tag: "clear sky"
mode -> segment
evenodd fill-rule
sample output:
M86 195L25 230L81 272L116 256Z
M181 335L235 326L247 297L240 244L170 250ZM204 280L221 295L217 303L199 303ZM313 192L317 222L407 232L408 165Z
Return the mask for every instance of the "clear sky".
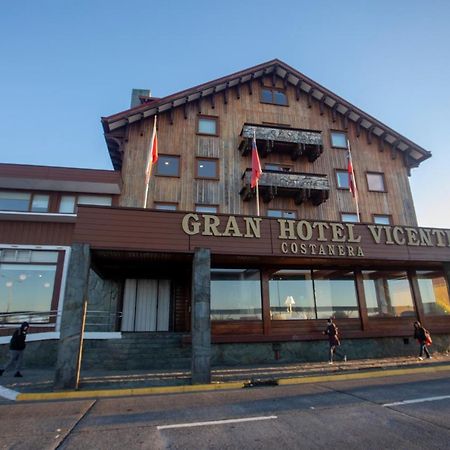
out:
M433 153L433 157L412 171L411 183L420 226L450 227L450 159L448 155L450 140L450 0L286 0L279 2L260 0L161 0L157 1L115 0L27 0L11 2L3 0L0 5L0 162L112 169L102 132L100 118L128 108L132 88L150 88L154 96L164 96L275 58L282 60Z

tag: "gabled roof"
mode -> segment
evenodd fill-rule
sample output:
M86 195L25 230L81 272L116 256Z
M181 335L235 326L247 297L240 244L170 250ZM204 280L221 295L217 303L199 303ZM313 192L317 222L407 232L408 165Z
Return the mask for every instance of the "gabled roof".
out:
M119 170L121 163L120 142L112 132L130 124L151 116L162 113L183 105L250 82L263 76L277 76L283 79L285 84L290 83L296 87L297 98L306 94L309 102L313 99L319 101L321 108L325 106L331 108L333 116L341 115L344 122L352 121L356 123L359 130L366 130L369 140L374 136L378 137L381 142L391 146L393 154L397 151L402 151L408 167L416 167L423 161L431 157L431 153L345 100L278 59L270 61L191 88L159 99L153 99L138 106L107 117L102 117L102 123L105 133L105 137L114 167Z

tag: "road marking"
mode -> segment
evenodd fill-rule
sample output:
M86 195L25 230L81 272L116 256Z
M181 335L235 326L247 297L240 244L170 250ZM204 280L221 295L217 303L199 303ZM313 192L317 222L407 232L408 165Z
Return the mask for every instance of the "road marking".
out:
M0 386L0 397L3 397L9 400L16 400L17 396L18 396L19 392Z
M167 425L157 426L158 431L159 430L177 428L195 427L200 426L214 425L234 423L256 421L277 419L277 416L263 416L259 417L255 417L236 419L231 419L214 421L202 422L186 423Z
M445 396L440 396L424 398L414 399L397 402L384 404L381 406L386 407L402 405L412 404L425 402L442 400L450 398L450 394Z

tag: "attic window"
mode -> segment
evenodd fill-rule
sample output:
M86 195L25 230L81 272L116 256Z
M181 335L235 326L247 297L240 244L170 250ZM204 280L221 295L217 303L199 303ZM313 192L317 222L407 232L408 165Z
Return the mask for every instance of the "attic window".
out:
M277 89L272 89L264 87L261 91L261 101L262 103L266 103L284 106L287 106L288 104L286 93L281 90Z
M331 131L331 146L334 148L342 148L347 149L347 135L345 132L335 131Z
M216 136L218 135L218 118L216 117L209 117L200 116L198 117L197 130L197 134Z

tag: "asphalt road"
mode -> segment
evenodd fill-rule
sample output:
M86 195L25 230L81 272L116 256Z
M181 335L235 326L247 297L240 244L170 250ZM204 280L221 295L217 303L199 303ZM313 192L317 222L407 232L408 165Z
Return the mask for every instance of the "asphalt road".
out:
M7 449L184 449L318 449L450 449L450 371L437 374L422 374L351 381L329 382L305 385L250 388L242 390L89 400L21 403L4 403L0 405L0 449ZM391 403L419 400L413 403Z

